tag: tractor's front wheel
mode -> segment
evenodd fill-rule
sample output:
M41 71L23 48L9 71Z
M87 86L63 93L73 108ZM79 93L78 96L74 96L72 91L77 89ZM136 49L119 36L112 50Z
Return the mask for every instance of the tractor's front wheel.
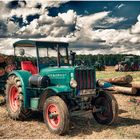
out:
M20 79L16 76L14 75L10 75L12 76L9 76L7 81L6 88L6 103L9 116L13 119L23 119L21 120L25 119L31 115L31 111L27 109L24 109L23 104L23 98L22 87Z
M114 96L110 93L102 91L96 99L95 97L94 104L94 105L97 111L93 112L93 115L96 121L101 124L108 125L112 124L117 118L118 116L118 105L116 100Z
M61 135L67 132L69 128L69 120L70 120L69 116L69 112L66 104L65 103L60 97L56 96L52 96L52 97L47 98L44 105L43 112L44 120L49 130L53 133Z

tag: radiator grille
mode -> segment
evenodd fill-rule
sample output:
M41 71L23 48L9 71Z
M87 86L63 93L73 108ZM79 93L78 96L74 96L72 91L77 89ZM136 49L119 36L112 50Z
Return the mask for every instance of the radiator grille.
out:
M77 89L81 90L82 89L95 89L96 88L95 79L96 78L95 75L95 70L93 69L81 69L79 68L75 70L75 75L77 83L78 84Z

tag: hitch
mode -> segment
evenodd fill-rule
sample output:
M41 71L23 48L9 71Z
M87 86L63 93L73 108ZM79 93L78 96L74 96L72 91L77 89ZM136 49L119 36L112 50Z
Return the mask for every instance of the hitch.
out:
M94 106L92 112L93 110L93 113L97 112L95 113L99 112L103 113L105 110L105 108L103 107L97 108Z

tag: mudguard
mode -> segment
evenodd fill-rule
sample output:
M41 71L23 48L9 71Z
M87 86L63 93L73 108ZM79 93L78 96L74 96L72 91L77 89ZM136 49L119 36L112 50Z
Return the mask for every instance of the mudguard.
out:
M17 71L12 71L9 75L9 76L12 75L16 75L21 81L22 87L22 91L24 99L24 105L25 109L27 107L29 107L29 100L26 87L28 87L28 82L29 78L32 74L26 71L22 70L15 70Z
M69 87L65 85L61 85L57 86L51 86L46 88L43 92L40 97L39 109L42 110L44 103L47 97L53 96L56 95L60 96L66 94L68 94L72 92L72 89Z

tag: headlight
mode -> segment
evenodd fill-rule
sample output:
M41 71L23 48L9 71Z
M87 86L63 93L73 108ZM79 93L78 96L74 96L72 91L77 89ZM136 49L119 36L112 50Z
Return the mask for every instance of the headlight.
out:
M73 88L76 88L77 87L77 83L75 79L74 81L73 78L70 82L70 86Z

